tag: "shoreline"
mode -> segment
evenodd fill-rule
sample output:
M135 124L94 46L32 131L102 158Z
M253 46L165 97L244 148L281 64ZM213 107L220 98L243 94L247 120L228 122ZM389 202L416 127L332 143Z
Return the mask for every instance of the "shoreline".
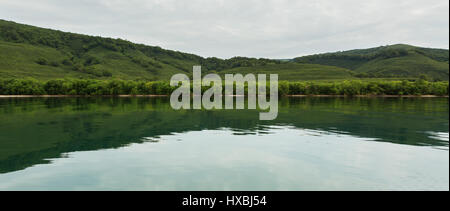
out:
M352 96L344 95L286 95L280 97L284 97L300 98L313 97L317 97L321 98L332 97L349 97L349 98L353 97L376 98L449 98L448 94L444 96L432 95L356 95ZM0 98L53 98L74 97L169 97L169 95L0 95Z
M170 95L0 95L0 98L54 98L73 97L167 97Z
M285 95L288 97L295 97L299 98L308 97L356 97L375 98L447 98L450 96L446 95L445 96L433 95L356 95L352 96L346 95Z

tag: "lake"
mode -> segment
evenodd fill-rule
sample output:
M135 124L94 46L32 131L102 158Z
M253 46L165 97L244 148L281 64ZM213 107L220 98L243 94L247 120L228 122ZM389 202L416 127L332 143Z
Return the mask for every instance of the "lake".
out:
M171 108L168 98L133 97L127 98L99 97L69 98L0 98L0 190L243 190L449 190L449 98L281 98L279 104L279 115L275 121L258 121L259 110L190 110L176 111Z

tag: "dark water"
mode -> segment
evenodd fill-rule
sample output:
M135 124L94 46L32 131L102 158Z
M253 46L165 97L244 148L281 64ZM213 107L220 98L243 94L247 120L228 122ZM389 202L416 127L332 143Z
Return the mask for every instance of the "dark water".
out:
M281 98L278 120L269 122L258 121L258 111L243 110L239 111L220 110L212 111L175 111L171 109L167 98L33 98L13 99L0 99L0 190L326 190L449 190L449 103L447 98L404 98Z

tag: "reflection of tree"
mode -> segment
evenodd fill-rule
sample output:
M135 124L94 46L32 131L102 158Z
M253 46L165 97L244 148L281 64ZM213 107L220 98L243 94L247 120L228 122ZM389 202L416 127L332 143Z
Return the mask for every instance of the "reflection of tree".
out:
M0 173L20 170L37 164L48 163L45 159L59 157L64 153L76 151L84 151L123 147L132 143L140 143L144 141L141 137L155 137L177 133L207 129L231 128L238 135L242 135L267 132L266 125L290 125L298 128L320 130L376 139L380 141L411 145L449 146L447 142L430 138L426 131L448 132L448 99L444 98L425 99L421 98L402 99L396 98L281 98L280 103L279 116L277 120L270 122L258 122L258 111L252 110L180 111L175 111L171 109L167 98L33 98L15 99L0 99Z

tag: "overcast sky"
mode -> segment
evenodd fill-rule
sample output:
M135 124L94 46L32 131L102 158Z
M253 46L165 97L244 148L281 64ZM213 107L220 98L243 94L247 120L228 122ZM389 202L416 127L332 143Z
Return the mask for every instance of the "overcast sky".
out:
M266 0L58 0L0 0L0 19L77 33L125 39L134 42L163 47L167 49L193 53L206 57L229 58L235 56L275 58L291 58L303 55L360 48L374 47L382 45L402 43L435 48L449 48L449 0Z

